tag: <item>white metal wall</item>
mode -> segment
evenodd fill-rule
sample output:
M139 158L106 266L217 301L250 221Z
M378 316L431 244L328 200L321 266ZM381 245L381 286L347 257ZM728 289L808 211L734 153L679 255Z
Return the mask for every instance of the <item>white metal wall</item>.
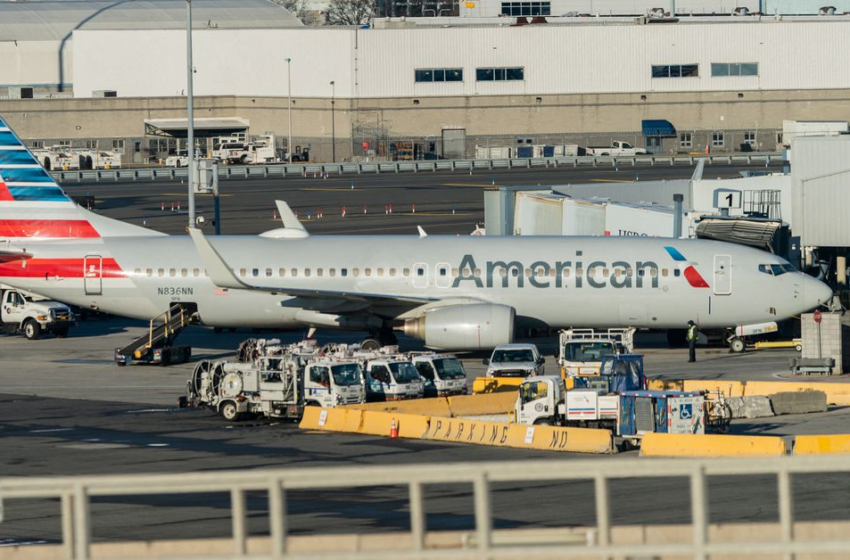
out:
M800 235L802 245L824 247L850 247L850 221L847 216L850 205L850 136L832 137L807 137L795 139L792 143L793 161L792 165L793 189L793 221L795 234Z
M73 82L72 71L72 56L73 48L71 42L66 43L64 50L64 57L60 58L61 41L28 41L22 38L18 41L0 41L0 87L20 85L42 87L52 87L58 85L60 78L60 60L64 69L63 82L67 84ZM0 94L6 94L4 90Z
M830 54L850 52L850 20L836 21L635 25L596 25L388 29L203 30L195 32L195 91L197 95L281 96L286 94L286 57L292 58L293 96L331 97L330 80L336 81L336 96L363 98L545 94L837 89L850 87L850 65ZM75 96L88 98L93 90L115 89L121 97L179 95L185 89L184 50L185 37L182 31L76 31L74 53ZM712 62L759 62L759 76L712 78L710 68ZM464 82L414 83L416 68L464 68ZM476 67L525 67L524 81L476 82ZM699 78L651 78L653 64L686 64L699 63Z

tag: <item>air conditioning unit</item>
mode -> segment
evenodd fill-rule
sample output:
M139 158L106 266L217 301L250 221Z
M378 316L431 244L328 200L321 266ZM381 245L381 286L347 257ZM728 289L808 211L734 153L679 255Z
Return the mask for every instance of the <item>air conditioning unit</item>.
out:
M117 97L117 91L113 90L96 90L92 92L92 97L97 98L112 98Z
M8 89L8 95L9 99L34 99L34 91L32 87L28 87L10 86Z
M832 6L824 6L819 9L819 15L828 15L830 16L835 15L836 8Z

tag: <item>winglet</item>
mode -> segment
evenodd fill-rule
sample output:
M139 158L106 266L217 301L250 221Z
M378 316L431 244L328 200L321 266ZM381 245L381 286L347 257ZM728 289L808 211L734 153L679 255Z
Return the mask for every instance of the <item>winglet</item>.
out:
M212 282L218 287L232 289L245 289L250 287L239 280L223 259L198 228L188 228L189 234Z
M423 238L427 237L428 235L422 227L418 225L417 227L419 234L420 239Z
M288 204L282 200L275 200L278 212L285 228L300 230L307 233L305 228L295 215Z

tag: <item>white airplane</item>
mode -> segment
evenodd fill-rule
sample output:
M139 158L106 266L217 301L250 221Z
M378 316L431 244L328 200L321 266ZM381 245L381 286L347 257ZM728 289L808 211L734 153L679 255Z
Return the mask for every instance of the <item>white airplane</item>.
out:
M137 319L149 319L179 304L194 314L198 324L215 327L266 327L282 329L321 327L371 331L367 346L393 343L395 330L422 339L427 347L456 350L488 349L513 340L516 325L682 329L692 319L704 329L724 329L783 320L830 301L833 290L773 254L742 246L702 240L590 237L482 237L428 236L420 229L419 236L310 236L285 203L277 202L285 227L255 236L220 236L210 239L194 228L188 236L171 236L100 216L74 204L0 119L0 283L75 305Z

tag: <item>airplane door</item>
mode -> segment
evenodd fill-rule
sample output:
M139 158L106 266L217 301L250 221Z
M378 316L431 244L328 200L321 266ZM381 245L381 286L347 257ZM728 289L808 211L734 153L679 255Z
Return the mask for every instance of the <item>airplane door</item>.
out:
M413 267L413 286L417 288L424 288L428 287L428 265L424 263L416 263Z
M84 258L84 291L86 295L102 295L102 257L99 255L86 255Z
M714 295L727 295L731 294L731 256L727 255L715 255L714 262Z

